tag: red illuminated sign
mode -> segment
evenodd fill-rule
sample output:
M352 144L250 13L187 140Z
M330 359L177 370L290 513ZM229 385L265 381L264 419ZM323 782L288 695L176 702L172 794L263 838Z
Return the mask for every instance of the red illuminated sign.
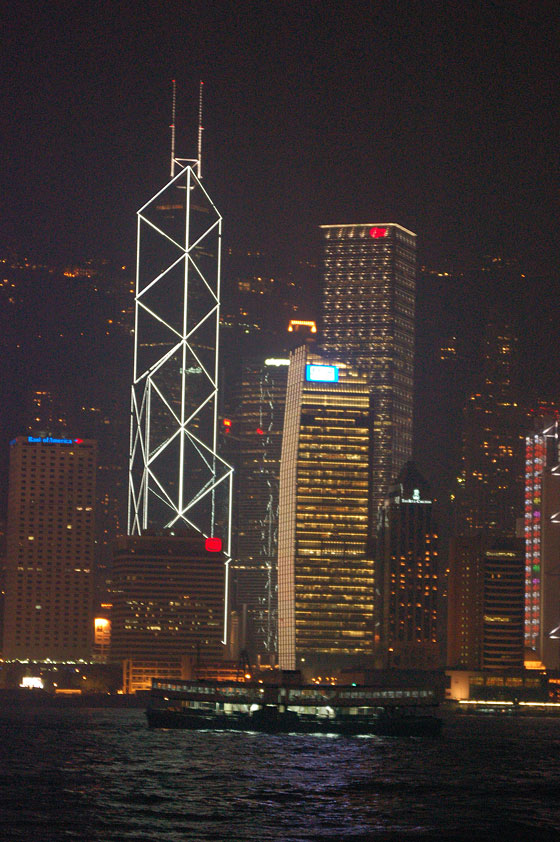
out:
M263 435L265 434L263 430L261 428L257 428L256 432L257 432L258 435Z
M222 548L222 542L221 538L215 537L207 537L205 543L205 549L209 552L221 552Z
M372 227L369 232L370 237L375 238L381 238L387 236L387 228L377 227Z

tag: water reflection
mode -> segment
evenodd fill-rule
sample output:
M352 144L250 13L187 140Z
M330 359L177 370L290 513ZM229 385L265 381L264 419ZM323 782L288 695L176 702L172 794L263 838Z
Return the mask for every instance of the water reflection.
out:
M366 840L419 839L460 840L501 838L508 833L516 838L556 839L560 818L560 720L513 720L463 718L447 725L441 739L427 741L302 735L271 736L257 733L148 731L142 711L69 711L25 711L0 715L0 839L56 842L70 839L105 842L120 840L259 842L263 840L361 842Z

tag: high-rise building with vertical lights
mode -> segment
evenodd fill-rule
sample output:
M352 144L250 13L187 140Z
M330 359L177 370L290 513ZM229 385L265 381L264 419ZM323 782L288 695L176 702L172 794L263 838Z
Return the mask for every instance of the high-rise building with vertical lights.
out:
M379 636L378 650L383 666L430 669L439 667L438 624L438 540L429 485L412 462L408 461L391 487L379 512L375 560L377 601L376 620Z
M329 674L328 670L363 662L373 654L373 562L369 549L369 492L372 419L368 376L343 363L321 357L302 346L292 353L288 377L280 475L278 559L278 630L280 667Z
M560 468L558 464L558 421L550 417L540 421L537 430L526 438L525 521L525 660L540 662L549 668L558 668L560 664L560 646L558 642L560 619Z
M416 235L397 224L381 224L329 225L321 226L323 247L322 352L368 373L372 388L374 417L372 482L372 499L375 510L381 504L389 486L412 453Z
M231 551L231 519L232 469L218 452L218 392L221 267L221 216L200 180L200 159L194 167L180 162L178 174L173 175L175 162L172 155L172 179L138 211L137 268L135 305L134 362L131 407L129 507L129 535L140 535L149 529L166 529L171 532L192 527L209 539L220 541L226 561L226 575ZM226 583L225 624L228 615Z
M68 661L89 660L91 655L93 624L92 601L93 577L95 488L97 464L97 446L95 441L69 438L22 436L11 442L10 453L7 537L7 560L3 655L6 660Z
M277 558L279 481L283 423L289 359L285 357L263 357L242 363L242 372L237 404L231 420L231 432L226 433L233 445L235 472L235 498L236 502L233 557L232 562L232 597L234 607L240 612L245 605L250 623L250 639L244 642L250 655L274 655L277 651Z

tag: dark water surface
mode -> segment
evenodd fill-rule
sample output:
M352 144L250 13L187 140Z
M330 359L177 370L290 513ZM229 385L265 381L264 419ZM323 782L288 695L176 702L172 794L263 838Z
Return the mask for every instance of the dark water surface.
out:
M0 840L51 842L65 840L191 842L284 840L288 842L365 842L369 840L555 840L560 840L560 719L457 718L446 724L442 737L435 740L309 736L269 736L250 733L149 731L140 710L28 710L0 713Z

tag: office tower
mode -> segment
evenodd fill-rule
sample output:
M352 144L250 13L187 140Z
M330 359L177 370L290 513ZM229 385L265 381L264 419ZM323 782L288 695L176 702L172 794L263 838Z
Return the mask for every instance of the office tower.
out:
M468 536L451 538L449 553L448 601L447 624L447 665L453 667L475 670L480 668L482 640L481 636L483 609L484 569L483 560L484 544L482 532Z
M4 657L9 660L73 661L90 659L92 639L92 601L95 488L97 461L97 446L93 440L29 436L15 438L10 447L7 546L6 598L4 628Z
M471 670L507 668L521 668L523 660L524 541L520 538L486 536L480 532L478 534L456 538L451 543L448 615L448 666Z
M249 639L243 642L251 657L264 654L270 656L277 652L277 572L278 504L281 446L289 359L282 357L262 358L243 364L237 406L230 421L228 437L233 446L235 471L236 524L232 565L232 593L233 607L241 613L246 605L249 624Z
M378 651L382 665L409 668L433 669L439 667L438 622L438 537L433 515L430 487L413 462L408 461L390 489L378 514L377 543L375 557L377 608L375 617L379 635Z
M527 415L520 406L515 380L516 348L517 340L510 325L495 321L488 325L484 341L481 380L477 391L468 398L464 411L462 466L457 493L458 511L457 534L466 535L479 531L492 535L516 535L516 518L521 517L523 510L524 484L524 442L528 424Z
M215 660L223 657L222 633L223 629L224 557L221 552L209 551L204 537L197 530L189 529L176 536L160 534L121 537L116 540L113 565L113 603L111 627L111 662L126 663L128 689L150 684L152 677L169 676L181 677L181 658Z
M138 211L138 256L136 286L134 368L131 407L129 511L129 534L138 535L150 528L175 530L192 526L208 538L219 539L229 561L231 534L230 514L232 470L218 453L218 364L220 313L221 217L200 179L200 160L195 167L181 165L180 171Z
M303 669L314 674L328 675L339 667L361 663L373 653L373 561L368 551L370 458L372 425L368 376L343 363L328 361L303 346L291 354L288 378L280 476L278 559L278 614L279 662L282 669Z
M373 511L381 504L390 484L397 476L402 466L412 456L412 448L416 235L397 224L322 225L323 250L322 352L368 373L372 387L374 418L372 480Z
M484 555L484 605L482 635L482 669L523 668L524 575L524 541L520 538L498 538L493 540Z
M527 660L543 664L550 669L557 669L560 665L560 645L558 641L558 628L560 621L560 473L558 462L558 421L548 417L539 421L536 431L526 438L525 523L525 656Z

